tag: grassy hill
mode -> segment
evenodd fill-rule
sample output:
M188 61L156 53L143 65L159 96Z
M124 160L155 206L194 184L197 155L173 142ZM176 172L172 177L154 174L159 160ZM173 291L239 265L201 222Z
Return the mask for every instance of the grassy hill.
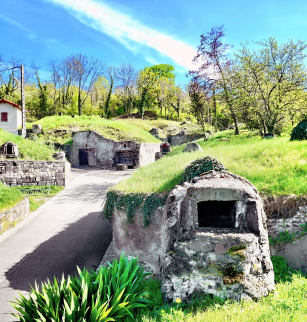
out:
M0 129L0 146L6 142L10 141L17 144L19 152L19 159L24 160L55 160L52 156L56 151L46 145L39 143L41 142L32 141L28 139L23 139L22 137L12 134Z
M113 188L125 192L137 193L140 192L162 192L171 189L181 181L184 169L189 163L198 158L209 155L217 159L224 164L229 171L240 175L246 178L252 182L262 194L280 195L287 194L291 194L302 195L307 194L307 183L306 179L307 171L307 142L301 141L289 141L289 137L279 137L274 140L265 140L253 133L246 131L241 131L241 136L233 136L233 130L220 132L210 137L207 142L200 140L198 142L204 151L188 153L183 153L184 145L172 148L171 153L156 162L145 167L137 169L129 179L122 181ZM222 141L219 139L228 137L231 141Z
M181 124L177 122L165 120L153 120L129 119L119 119L107 120L97 116L77 116L73 118L70 116L53 116L51 117L47 117L35 122L27 124L27 128L31 129L33 124L40 124L43 128L43 134L39 135L39 140L62 144L66 143L70 144L74 132L83 131L94 130L107 138L118 141L123 140L133 140L140 143L143 142L156 143L161 142L153 136L148 132L154 127L159 128L160 137L165 137L171 134L176 134L183 130L184 130L188 133L194 133L200 131L199 127L193 123Z
M158 143L160 141L154 137L148 132L141 127L129 123L124 120L107 120L97 116L77 116L73 118L70 116L54 116L50 117L46 117L36 122L27 124L27 128L32 128L32 124L41 124L43 129L43 134L38 137L45 141L63 144L64 143L71 143L72 137L74 132L83 131L94 130L107 138L118 141L123 140L133 140L141 143L142 142Z

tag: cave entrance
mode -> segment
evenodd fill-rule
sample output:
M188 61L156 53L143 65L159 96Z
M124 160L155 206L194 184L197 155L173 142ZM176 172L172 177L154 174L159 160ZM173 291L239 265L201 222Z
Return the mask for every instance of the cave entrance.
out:
M204 201L197 204L198 212L198 221L199 227L204 227L225 228L235 228L236 214L236 201Z

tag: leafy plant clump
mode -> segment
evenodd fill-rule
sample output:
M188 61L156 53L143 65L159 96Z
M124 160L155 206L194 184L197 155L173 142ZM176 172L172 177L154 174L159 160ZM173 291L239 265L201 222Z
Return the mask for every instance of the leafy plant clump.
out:
M115 260L106 267L100 268L99 272L88 272L85 268L82 272L78 267L79 276L64 278L59 283L55 277L53 282L42 283L42 288L41 293L36 283L35 289L32 289L28 299L20 294L20 299L13 303L14 308L20 313L14 315L19 321L26 322L39 321L70 322L98 322L114 321L125 316L129 316L133 317L132 313L138 308L144 308L152 303L147 298L149 294L145 291L150 280L144 279L151 273L145 273L138 263L137 257L130 260L122 255L119 261Z
M209 156L208 156L201 158L197 159L188 165L185 169L183 176L183 182L187 181L191 181L194 177L198 176L203 173L211 170L220 171L226 170L225 166L217 160L216 159Z
M271 259L273 265L274 273L274 279L276 283L280 283L291 282L293 278L293 275L302 275L304 274L300 271L295 269L290 268L288 265L288 261L282 256L272 256Z
M306 140L307 138L307 118L299 123L298 124L293 130L291 134L290 141L297 140Z
M107 194L103 209L102 208L101 216L106 219L111 220L113 212L115 207L119 210L125 210L127 213L127 222L131 223L134 216L135 212L138 208L142 209L143 215L143 223L144 227L148 226L150 222L150 216L157 208L165 205L169 193L160 194L150 193L147 194L143 193L135 193L125 194L119 191L113 190L109 190Z

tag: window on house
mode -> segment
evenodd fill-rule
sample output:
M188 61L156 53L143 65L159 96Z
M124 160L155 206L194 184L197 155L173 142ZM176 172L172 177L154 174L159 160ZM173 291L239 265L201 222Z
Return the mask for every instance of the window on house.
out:
M7 122L8 120L8 113L6 112L1 112L1 121L3 122Z

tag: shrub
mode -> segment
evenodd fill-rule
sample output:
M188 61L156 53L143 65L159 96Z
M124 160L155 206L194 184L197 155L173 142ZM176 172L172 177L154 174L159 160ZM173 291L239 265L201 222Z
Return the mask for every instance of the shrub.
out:
M301 271L294 269L293 269L288 266L288 262L285 257L281 256L272 256L271 259L273 264L274 272L274 279L276 283L278 283L291 282L293 278L293 275L303 275Z
M119 261L115 260L106 267L100 268L99 272L88 272L85 268L82 272L78 267L79 276L69 277L66 281L63 276L59 283L55 277L53 284L49 281L46 283L42 283L42 289L40 293L37 284L32 289L28 299L20 294L20 299L13 303L14 307L20 314L12 314L21 321L26 322L39 321L70 322L97 322L114 321L125 316L131 315L136 308L142 308L151 302L146 298L148 294L145 290L149 282L144 279L150 273L144 273L143 269L137 263L136 257L130 260L122 255Z
M212 170L219 171L226 170L225 166L217 160L209 156L208 156L201 158L197 159L188 165L185 169L183 176L183 182L187 181L191 181L191 179L205 172Z
M292 131L290 139L291 141L296 140L306 140L307 138L307 119L302 121L292 130Z

